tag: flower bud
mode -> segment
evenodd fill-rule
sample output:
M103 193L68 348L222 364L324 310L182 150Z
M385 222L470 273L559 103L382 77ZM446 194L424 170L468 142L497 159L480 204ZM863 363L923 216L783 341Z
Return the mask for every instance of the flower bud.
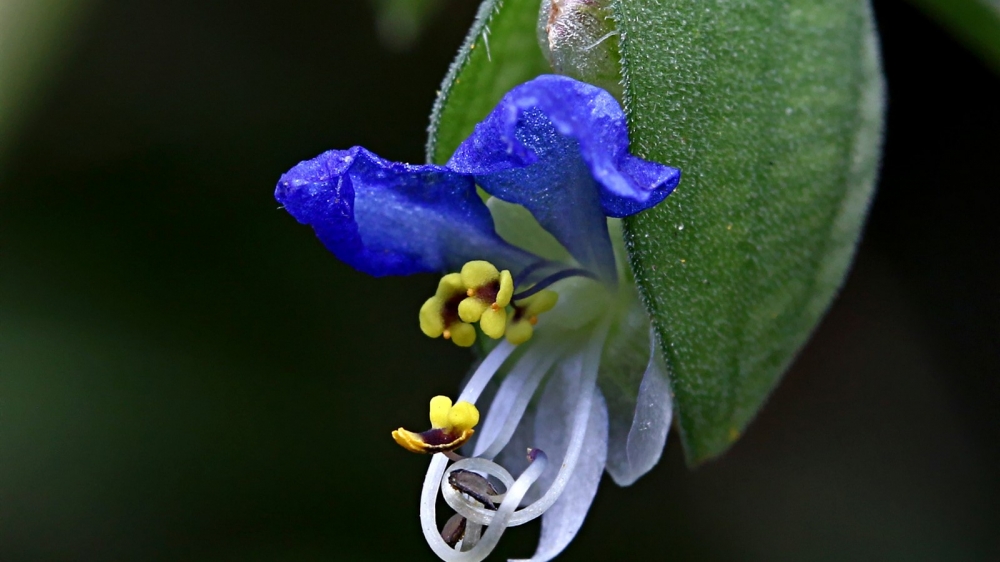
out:
M542 0L539 15L537 31L540 46L555 73L569 76L598 86L608 91L620 99L622 90L620 82L620 55L617 29L611 13L610 0Z

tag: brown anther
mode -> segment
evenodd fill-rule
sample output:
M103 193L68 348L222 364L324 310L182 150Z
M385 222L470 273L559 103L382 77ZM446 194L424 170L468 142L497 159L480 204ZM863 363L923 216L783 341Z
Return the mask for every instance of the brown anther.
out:
M531 316L528 320L529 322L532 326L537 325L538 319L538 317L536 316Z
M466 519L459 514L455 514L445 524L441 532L442 539L452 548L464 537L466 526Z
M471 497L480 503L486 508L495 511L497 507L493 500L492 496L497 496L498 493L491 483L484 477L474 472L460 469L452 471L449 475L448 482L454 489Z

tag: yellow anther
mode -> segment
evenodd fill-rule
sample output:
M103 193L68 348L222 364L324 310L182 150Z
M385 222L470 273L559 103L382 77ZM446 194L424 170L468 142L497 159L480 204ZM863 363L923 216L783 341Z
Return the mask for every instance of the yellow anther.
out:
M520 307L524 310L523 316L531 317L535 317L554 308L558 301L558 293L550 290L543 290L519 303Z
M469 347L474 344L476 337L476 329L470 324L456 321L444 335L446 339L450 339L452 342L461 347Z
M468 262L462 267L461 274L461 280L466 288L477 288L496 281L499 277L499 272L497 268L487 261L478 260Z
M443 429L449 425L449 415L453 405L452 400L446 396L439 395L432 398L430 404L429 418L432 428Z
M533 334L533 324L528 321L520 320L516 321L512 320L506 328L505 337L511 344L518 345L530 340ZM514 313L511 313L512 318Z
M442 298L451 298L461 294L466 290L462 280L461 274L455 273L451 273L442 277L438 285L435 296Z
M510 303L514 289L513 279L511 273L507 270L500 271L500 285L495 302L500 308L505 307Z
M437 396L431 399L429 417L433 429L420 433L416 433L400 428L392 432L394 440L409 451L421 453L429 453L449 451L459 448L471 437L479 420L479 411L473 404L463 401L453 405L451 400L444 396Z
M514 288L513 277L508 270L500 271L489 262L479 260L466 263L463 267L461 273L462 282L466 288L466 298L458 305L458 314L462 321L470 323L481 322L484 333L495 339L503 336L506 320L505 308L510 303Z
M410 451L416 453L425 453L425 445L420 435L401 428L398 429L393 431L392 434L393 439L401 446Z
M432 297L425 302L421 308L419 313L420 327L422 332L426 335L432 338L440 337L446 331L444 318L441 311L444 307L444 303L436 297Z
M473 404L464 401L458 403L451 407L448 416L448 422L451 428L462 432L471 431L478 424L480 415L477 408Z
M474 296L463 299L458 306L458 313L460 318L465 322L475 322L479 321L483 313L490 308L490 303L485 302Z
M506 330L504 335L509 342L516 345L528 341L533 335L534 327L537 323L539 315L552 309L558 301L558 294L553 291L543 290L538 293L518 303L514 308L507 320Z
M488 308L482 315L480 319L480 327L485 334L493 339L497 339L503 336L506 328L507 320L507 314L505 310L501 309Z
M463 323L457 309L465 295L465 290L460 273L454 273L443 276L439 283L435 296L427 300L420 309L419 316L420 326L423 333L432 338L443 337L452 341L462 347L469 347L474 343L476 335L475 329L471 325Z

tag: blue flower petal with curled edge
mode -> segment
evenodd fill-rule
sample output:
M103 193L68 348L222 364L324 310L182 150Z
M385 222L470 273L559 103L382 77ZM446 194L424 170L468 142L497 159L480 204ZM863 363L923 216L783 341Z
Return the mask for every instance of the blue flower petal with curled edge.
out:
M614 279L614 259L604 217L623 217L632 215L656 205L672 192L681 179L679 169L641 159L630 154L626 118L615 98L602 89L564 76L544 75L512 89L458 148L447 165L453 171L474 175L477 184L493 196L526 207L544 228L555 236L583 266L608 279Z
M323 244L341 260L362 272L377 276L456 270L469 260L486 259L504 268L519 270L538 260L536 256L508 244L496 234L490 212L477 194L471 177L434 165L410 165L387 161L360 147L344 150L332 150L297 165L280 178L275 193L276 198L299 222L312 226Z

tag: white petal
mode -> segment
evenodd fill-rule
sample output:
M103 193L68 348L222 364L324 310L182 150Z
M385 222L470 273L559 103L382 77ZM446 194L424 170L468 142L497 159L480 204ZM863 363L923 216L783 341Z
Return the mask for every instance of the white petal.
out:
M549 455L557 469L546 471L545 482L539 481L538 489L545 491L538 499L518 512L510 524L518 525L541 516L556 502L564 491L577 464L587 435L588 423L594 398L597 394L596 381L603 345L609 330L609 322L604 322L590 334L584 347L577 353L562 361L539 402L535 423L535 435L536 447L544 451L545 447L559 451L558 456Z
M631 425L626 436L622 439L623 429L612 422L612 436L609 442L609 450L607 471L619 486L629 486L658 463L664 448L672 419L672 398L669 385L667 381L665 363L655 337L651 331L650 338L652 351L649 363L640 384Z
M547 562L562 552L579 531L596 494L605 465L607 454L607 442L608 420L605 402L599 391L595 393L588 424L587 433L579 459L565 490L553 506L543 515L541 535L537 549L530 562Z
M571 436L575 414L581 397L580 378L581 359L579 355L562 362L549 379L544 389L536 409L533 446L545 451L552 463L549 468L538 481L536 488L529 496L529 501L534 501L539 495L550 487L557 475L558 470L564 463L564 459Z
M534 409L529 409L523 416L513 435L505 448L493 460L514 474L520 474L529 464L526 455L527 449L535 447L534 430L535 413ZM534 501L539 495L538 489L528 491L528 501Z
M510 422L510 415L529 373L524 355L522 356L503 380L495 394L485 415L483 423L476 431L476 441L473 456L481 456L483 452L501 433L505 425ZM527 360L531 360L529 348Z

